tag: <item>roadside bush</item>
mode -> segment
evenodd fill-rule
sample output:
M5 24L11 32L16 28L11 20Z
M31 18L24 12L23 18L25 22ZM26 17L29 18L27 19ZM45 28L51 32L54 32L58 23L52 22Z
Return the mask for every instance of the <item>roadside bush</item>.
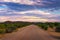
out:
M48 28L48 25L47 24L43 24L42 28L45 30L49 29Z
M60 26L57 26L55 30L56 32L60 32Z
M55 31L56 32L60 32L60 23L55 23L56 26Z
M50 29L51 28L54 28L54 24L49 24Z
M5 29L6 27L4 24L0 24L0 29Z
M44 25L42 25L41 28L44 29Z
M10 33L14 31L15 29L16 31L16 27L10 27L6 29L6 33Z
M5 33L5 29L0 29L0 34L4 34Z
M40 23L42 24L38 24L36 25L42 28L42 29L47 30L48 29L48 25L45 23Z
M44 27L45 30L49 29L48 28L48 26Z

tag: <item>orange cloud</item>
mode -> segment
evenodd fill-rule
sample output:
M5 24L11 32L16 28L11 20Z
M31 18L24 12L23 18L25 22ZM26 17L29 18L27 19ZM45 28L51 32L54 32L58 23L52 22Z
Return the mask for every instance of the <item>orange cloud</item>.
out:
M39 17L33 16L0 16L0 22L9 21L21 21L32 22L59 22L60 20L54 19L48 19Z
M17 16L13 17L15 16L8 16L10 17L6 16L0 16L0 22L9 21L23 21L34 22L43 22L41 21L45 22L49 20L45 19L33 16L25 16L21 17Z

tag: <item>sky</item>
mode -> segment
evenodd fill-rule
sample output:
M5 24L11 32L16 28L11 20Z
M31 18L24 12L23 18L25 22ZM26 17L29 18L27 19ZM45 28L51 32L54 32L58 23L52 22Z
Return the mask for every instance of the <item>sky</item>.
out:
M20 21L33 22L60 22L60 0L0 0L0 22L11 21Z

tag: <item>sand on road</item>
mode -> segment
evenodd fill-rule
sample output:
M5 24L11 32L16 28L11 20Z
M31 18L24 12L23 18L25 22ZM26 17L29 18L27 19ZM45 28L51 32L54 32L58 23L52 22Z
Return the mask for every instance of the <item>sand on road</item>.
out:
M35 25L29 25L31 26L27 26L20 29L16 32L9 34L5 36L1 39L0 40L55 40L55 39L51 37L48 33L37 26Z

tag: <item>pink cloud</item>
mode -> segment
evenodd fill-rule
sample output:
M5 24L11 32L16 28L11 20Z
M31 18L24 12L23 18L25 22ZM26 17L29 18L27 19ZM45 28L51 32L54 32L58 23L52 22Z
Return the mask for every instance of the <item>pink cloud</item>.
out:
M38 2L42 2L42 0L34 0L36 1L30 0L1 0L0 2L11 2L23 4L30 5L45 5L42 3L36 3Z
M0 16L0 22L9 21L22 21L33 22L60 22L60 20L56 19L48 19L39 17L33 16Z

